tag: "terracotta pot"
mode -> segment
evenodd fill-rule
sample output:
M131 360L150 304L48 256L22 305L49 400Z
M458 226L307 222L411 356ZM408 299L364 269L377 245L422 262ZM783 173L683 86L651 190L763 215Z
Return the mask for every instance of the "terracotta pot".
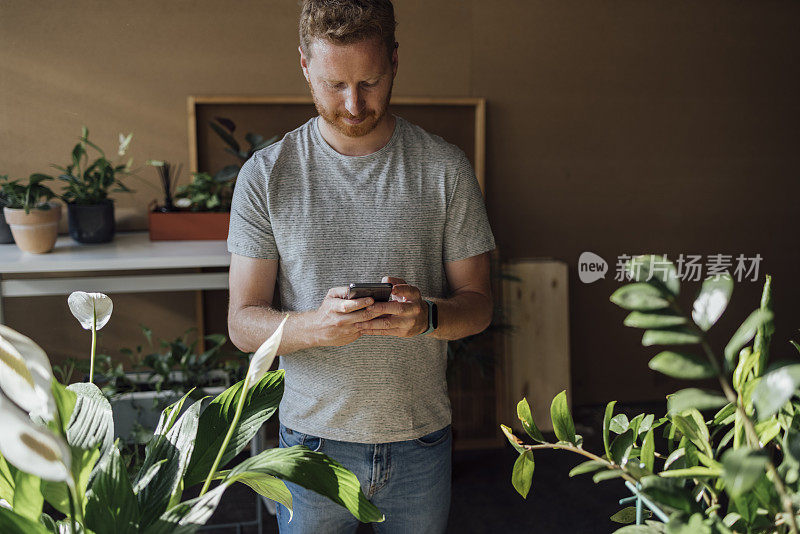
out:
M164 240L227 240L229 226L230 212L173 212L169 213L149 212L149 233L151 241Z
M50 210L32 209L26 214L24 209L4 208L4 213L6 220L10 227L15 241L19 248L25 252L36 254L49 252L53 249L58 233L58 226L61 216L61 204L54 202L50 202Z

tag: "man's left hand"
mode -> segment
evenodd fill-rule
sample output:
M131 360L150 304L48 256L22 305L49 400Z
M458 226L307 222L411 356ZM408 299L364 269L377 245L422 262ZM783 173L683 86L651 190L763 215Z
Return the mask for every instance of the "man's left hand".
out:
M428 329L428 306L422 299L421 291L416 287L408 284L403 279L386 276L382 278L382 282L394 284L389 302L376 302L366 309L382 315L369 321L358 323L363 335L388 335L402 337L413 337Z

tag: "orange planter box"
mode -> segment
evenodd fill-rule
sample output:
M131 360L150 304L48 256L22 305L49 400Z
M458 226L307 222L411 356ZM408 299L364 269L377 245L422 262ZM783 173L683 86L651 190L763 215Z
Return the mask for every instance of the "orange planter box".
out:
M230 212L173 212L169 213L149 212L149 235L151 241L174 240L226 240L228 235Z

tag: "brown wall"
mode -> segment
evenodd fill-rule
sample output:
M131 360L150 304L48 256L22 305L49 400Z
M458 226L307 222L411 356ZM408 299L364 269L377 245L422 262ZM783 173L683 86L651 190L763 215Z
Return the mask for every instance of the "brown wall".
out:
M400 63L395 96L482 96L488 99L487 205L498 243L505 258L552 256L569 262L574 399L576 403L652 399L673 387L646 369L647 356L656 351L638 346L638 334L620 325L624 314L607 301L617 284L612 276L589 286L576 277L577 258L585 249L603 256L613 267L618 255L626 253L762 254L762 271L775 275L778 343L784 355L800 319L794 305L800 295L800 284L793 278L800 260L797 241L799 185L800 65L797 60L799 3L793 2L624 2L396 1ZM305 94L306 88L298 67L296 27L298 8L294 1L148 2L1 3L0 13L0 172L19 178L65 160L84 123L90 128L90 139L113 151L118 132L134 132L131 153L140 166L149 158L188 163L186 96L220 94ZM52 300L7 301L8 323L26 330L50 349L67 351L62 341L76 326L63 310L46 329L38 329L24 309L51 306ZM193 318L192 300L187 294L182 309L166 308L156 296L124 298L127 316L146 316L164 327L163 336L177 335ZM117 196L120 228L144 229L147 204L157 196L153 169L145 168L134 195ZM746 282L737 287L733 303L714 340L720 345L758 301L758 283ZM214 330L224 329L224 295L215 294L211 323ZM139 342L134 326L118 335L119 347Z

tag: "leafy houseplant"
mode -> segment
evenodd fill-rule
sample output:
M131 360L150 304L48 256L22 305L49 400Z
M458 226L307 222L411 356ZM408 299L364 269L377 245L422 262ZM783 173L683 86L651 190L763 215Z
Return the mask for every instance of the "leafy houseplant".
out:
M124 164L116 164L108 159L102 149L88 139L88 130L84 125L79 141L74 147L71 154L71 163L65 167L52 165L63 173L57 178L65 182L65 188L60 197L67 203L70 236L76 241L82 243L101 243L111 241L115 232L114 209L113 201L109 196L109 192L132 192L119 178L131 174L132 157ZM124 136L120 134L117 154L121 157L126 154L132 135ZM87 146L99 152L99 157L89 164Z
M45 174L35 173L30 175L27 185L22 183L18 180L8 180L8 176L0 176L0 189L4 197L5 205L3 209L5 219L10 227L15 241L21 250L31 253L47 253L54 247L58 231L58 226L61 216L61 204L51 201L56 195L50 188L42 183L53 179Z
M330 458L303 446L266 450L235 465L228 465L253 437L261 424L276 412L283 390L283 371L268 372L280 342L284 323L254 354L245 378L214 398L203 410L200 400L185 408L188 394L163 410L153 437L146 447L144 464L132 480L124 467L118 445L113 440L112 408L97 386L90 382L63 386L54 379L47 355L34 341L0 324L0 424L5 432L0 443L0 498L6 502L0 508L0 532L12 534L111 533L133 534L192 533L209 520L226 489L238 481L292 509L292 497L282 480L288 480L318 492L350 510L361 522L383 521L383 516L366 498L355 475ZM198 497L184 501L184 489L202 484ZM42 511L45 501L59 513L55 517Z
M706 333L722 315L732 294L733 282L728 274L710 277L704 282L689 314L684 313L679 303L679 284L674 265L659 256L638 256L625 265L631 282L615 291L610 300L630 312L623 324L644 330L642 345L679 345L681 350L664 350L650 360L649 368L675 378L690 380L717 379L721 392L695 388L683 389L667 397L667 414L656 420L654 414L640 414L630 420L624 415L614 415L615 400L606 407L602 431L604 450L596 455L584 449L581 438L576 434L564 391L552 401L551 414L557 442L547 442L534 423L527 399L518 402L517 415L524 430L537 444L525 445L504 424L502 428L514 448L520 453L513 470L512 484L523 497L529 492L534 468L533 451L543 448L569 450L589 459L572 470L570 476L592 472L595 482L615 478L624 478L627 487L667 524L653 521L616 530L624 534L673 533L798 533L798 510L800 506L800 404L795 396L800 394L800 364L780 362L768 366L771 339L774 332L770 276L766 277L760 307L751 313L731 337L720 358L707 340ZM660 427L665 449L659 450L661 442L655 431Z
M151 160L148 163L159 168L165 195L165 203L149 213L150 240L225 240L228 234L231 202L236 179L243 163L252 156L254 152L279 140L277 135L267 140L261 135L249 132L244 136L250 147L244 150L233 134L236 128L235 124L229 119L217 117L210 124L211 128L223 141L227 146L225 151L237 157L241 163L237 165L227 165L212 175L206 172L194 172L190 183L177 187L174 203L169 202L174 181L166 167L166 162ZM172 204L172 209L164 209L168 204Z

